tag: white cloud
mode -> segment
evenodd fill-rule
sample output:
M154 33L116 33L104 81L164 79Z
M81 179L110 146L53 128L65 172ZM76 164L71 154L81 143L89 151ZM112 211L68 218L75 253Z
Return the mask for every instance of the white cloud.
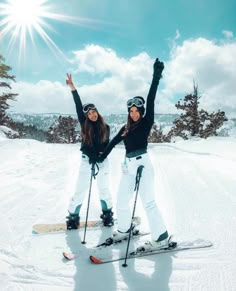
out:
M52 82L45 80L41 80L35 84L28 83L24 82L19 82L12 84L12 92L16 92L20 94L17 97L17 102L13 101L12 100L10 110L18 112L41 113L49 113L54 112L67 113L74 112L74 104L71 96L68 92L67 88L58 82Z
M75 73L82 72L86 72L94 74L107 74L111 77L117 77L125 79L129 77L133 79L139 78L143 79L143 75L151 72L152 68L152 63L153 61L148 54L144 52L140 54L129 59L118 57L115 51L109 48L105 48L94 44L86 46L83 50L74 51L74 58L71 62L76 65Z
M233 38L234 35L232 31L223 30L222 32L225 37L228 38Z
M183 98L187 93L191 93L193 88L193 79L199 85L199 91L202 95L201 103L205 109L213 111L220 109L225 110L227 114L231 114L236 115L236 97L235 99L236 85L235 79L236 73L236 42L231 42L218 43L202 38L183 41L181 45L174 44L170 55L170 59L165 62L165 69L157 95L156 105L156 112L161 113L177 112L174 105L177 101L176 96ZM126 112L126 102L128 98L138 95L146 97L148 92L152 76L153 64L154 60L148 54L144 52L128 59L120 58L114 50L96 45L88 45L82 50L74 51L74 57L71 61L74 67L72 74L75 83L82 98L82 102L94 102L103 114L107 113ZM35 84L19 82L13 85L13 91L21 94L17 98L18 102L11 102L15 106L10 109L22 112L46 112L75 113L74 103L69 88L58 82L53 82L42 80ZM81 76L87 76L90 78L89 82L78 85L77 82ZM95 80L92 85L91 80Z
M83 97L84 95L83 102L92 101L98 104L102 112L106 113L119 112L124 112L126 109L126 103L127 99L137 95L142 95L146 96L149 88L149 83L152 76L152 68L154 60L145 53L142 53L129 59L119 58L113 50L95 45L90 45L85 48L85 50L75 52L75 59L74 61L77 65L76 71L85 72L92 72L95 74L104 74L104 77L102 81L93 85L86 85L79 88L79 91Z
M102 81L93 85L79 87L79 90L84 102L92 101L99 105L98 107L101 112L105 113L122 112L126 112L126 102L128 98L138 95L146 97L148 93L152 76L154 59L144 52L129 59L119 58L114 50L96 45L87 45L84 50L74 51L75 58L73 59L72 63L77 64L74 73L82 72L92 73L93 75L100 74L106 77ZM156 111L164 113L175 112L174 104L169 100L162 97L163 93L159 90L158 94Z
M228 114L232 114L236 115L236 84L235 80L236 72L236 42L216 44L218 43L203 38L199 38L194 40L185 40L182 45L176 46L172 52L170 60L166 64L164 83L165 89L163 92L169 98L177 94L183 94L183 98L186 93L191 93L193 86L193 79L198 84L199 90L202 95L201 103L208 110L225 110Z
M113 50L108 48L104 48L96 45L90 45L79 51L74 52L74 58L71 62L75 67L72 77L82 99L82 103L90 102L94 102L102 113L123 112L126 110L126 103L127 99L137 95L142 95L146 96L149 88L150 81L152 77L152 68L154 60L144 52L129 59L119 58ZM19 101L11 103L15 106L11 110L23 112L48 112L73 113L75 112L73 100L70 93L70 89L58 82L43 81L33 84L20 82L13 85L13 91L21 93L16 99ZM79 76L85 73L93 76L90 78L95 80L97 75L102 75L102 81L98 81L93 84L78 85Z

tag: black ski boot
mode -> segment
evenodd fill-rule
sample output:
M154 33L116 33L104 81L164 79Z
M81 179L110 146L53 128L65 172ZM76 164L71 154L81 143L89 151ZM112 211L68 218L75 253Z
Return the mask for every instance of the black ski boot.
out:
M107 209L109 210L102 210L103 214L102 213L100 217L103 221L103 225L109 227L113 226L114 225L113 212L112 213L111 209Z
M80 218L78 214L71 214L70 212L69 216L66 217L67 230L78 229L80 224Z

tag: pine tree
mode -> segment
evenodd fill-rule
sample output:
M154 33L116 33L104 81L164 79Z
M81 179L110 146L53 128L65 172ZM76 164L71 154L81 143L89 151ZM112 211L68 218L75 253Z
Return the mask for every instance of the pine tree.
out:
M200 137L206 138L213 135L217 136L217 129L221 127L225 121L228 121L227 117L225 116L225 112L219 110L219 111L215 113L215 112L212 113L207 115L207 116L205 119L204 126L201 130L200 133Z
M200 131L201 123L199 113L199 101L200 97L198 93L198 86L194 84L194 90L193 94L190 94L186 95L182 104L182 100L180 99L176 105L175 105L177 109L180 109L186 112L182 113L179 118L174 121L174 123L177 129L177 131L187 131L189 132L191 136L198 136Z
M199 102L200 98L198 91L198 87L194 82L193 94L186 95L183 101L180 99L175 106L176 108L185 111L173 122L174 126L169 134L173 136L180 136L185 139L188 139L188 136L197 136L202 138L206 138L210 136L217 135L217 130L223 125L224 121L228 120L223 111L214 112L209 114L208 112L202 109L199 109Z
M148 138L148 142L153 143L159 143L170 142L171 140L171 135L170 137L169 133L166 135L164 134L162 128L161 130L161 126L159 129L156 123L154 123L152 127L151 131Z
M163 142L163 134L162 130L158 128L156 124L154 123L152 127L151 131L148 138L148 142L153 143L159 143Z
M15 83L15 76L11 75L8 73L12 68L4 63L6 61L5 60L0 54L0 85L1 89L0 96L0 125L7 125L8 121L9 123L10 118L7 116L6 111L10 106L8 103L9 100L15 100L15 97L19 94L15 94L10 92L7 93L2 90L2 88L12 89L9 83L9 82L4 81L4 79L14 81Z
M78 133L78 131L76 131L76 126L78 122L77 120L72 118L71 116L65 117L59 116L58 120L51 126L50 127L47 132L47 142L50 143L75 143L79 141L80 137Z

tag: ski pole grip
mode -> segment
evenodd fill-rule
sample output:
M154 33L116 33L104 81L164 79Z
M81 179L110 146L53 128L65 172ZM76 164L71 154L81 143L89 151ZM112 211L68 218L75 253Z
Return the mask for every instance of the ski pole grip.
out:
M141 165L137 168L136 178L134 192L137 188L138 183L139 184L140 179L142 175L142 172L144 167L145 166Z
M91 168L92 175L95 179L95 163L92 163Z
M137 176L139 173L140 178L141 177L144 166L142 165L140 165L137 170Z

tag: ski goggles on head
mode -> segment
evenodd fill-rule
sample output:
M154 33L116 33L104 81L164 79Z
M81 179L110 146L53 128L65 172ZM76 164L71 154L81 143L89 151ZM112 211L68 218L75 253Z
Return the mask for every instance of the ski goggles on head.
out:
M129 99L127 102L127 107L129 108L133 106L140 107L142 107L144 104L143 100L139 98L131 98L133 99Z
M86 113L84 114L88 113L89 110L97 110L95 105L91 103L87 103L89 104L84 104L83 107L83 113Z

